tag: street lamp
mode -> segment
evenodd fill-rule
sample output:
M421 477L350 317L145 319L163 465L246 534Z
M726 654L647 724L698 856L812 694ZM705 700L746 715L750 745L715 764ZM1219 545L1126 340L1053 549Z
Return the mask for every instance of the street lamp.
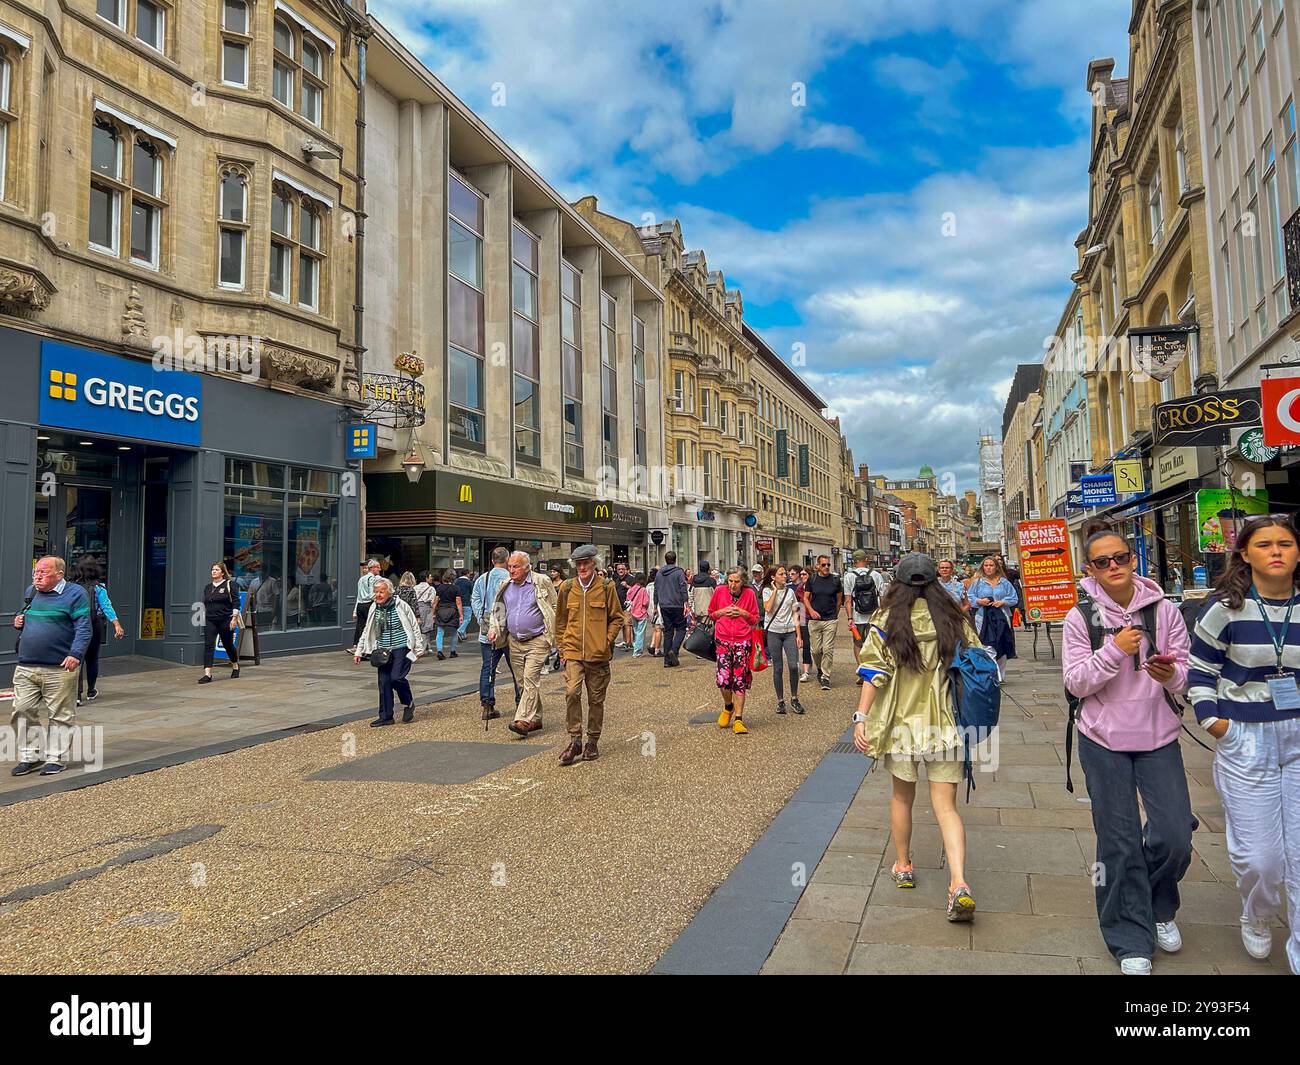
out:
M402 460L401 464L410 483L418 484L426 468L426 464L416 444L412 441L411 449Z

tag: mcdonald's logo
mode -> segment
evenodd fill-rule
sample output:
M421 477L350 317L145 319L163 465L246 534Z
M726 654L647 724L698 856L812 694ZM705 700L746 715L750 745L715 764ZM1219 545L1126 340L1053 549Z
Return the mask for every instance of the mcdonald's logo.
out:
M472 488L470 484L466 483L462 483L459 488L459 502L464 503L472 503L473 499Z
M593 521L602 520L610 520L611 514L609 503L597 503L594 508L593 515Z

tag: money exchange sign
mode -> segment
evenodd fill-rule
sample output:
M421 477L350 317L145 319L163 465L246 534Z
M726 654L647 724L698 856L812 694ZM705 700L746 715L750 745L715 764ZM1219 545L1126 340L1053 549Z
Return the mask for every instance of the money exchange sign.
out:
M1062 621L1076 602L1076 590L1066 521L1059 519L1045 519L1017 523L1017 535L1020 551L1024 617L1029 622Z

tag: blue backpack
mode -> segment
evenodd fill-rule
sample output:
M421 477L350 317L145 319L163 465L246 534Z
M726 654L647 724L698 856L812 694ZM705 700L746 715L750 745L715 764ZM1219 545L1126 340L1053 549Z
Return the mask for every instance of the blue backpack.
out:
M967 803L974 786L973 772L970 755L971 745L985 741L998 722L1001 698L1000 677L996 661L981 644L959 647L949 668L950 689L955 721L963 734L964 754L964 772L967 782Z

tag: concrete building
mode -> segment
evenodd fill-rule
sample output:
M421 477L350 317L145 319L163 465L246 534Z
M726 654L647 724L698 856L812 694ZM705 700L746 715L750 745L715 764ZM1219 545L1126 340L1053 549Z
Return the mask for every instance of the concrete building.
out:
M1045 489L1041 504L1045 515L1066 519L1077 552L1081 545L1078 534L1087 517L1083 510L1068 508L1068 493L1079 487L1079 478L1090 472L1094 461L1086 374L1089 346L1080 291L1077 287L1072 290L1055 331L1054 341L1046 355L1043 366L1042 395Z
M1003 487L1005 540L1008 545L1008 561L1018 561L1019 557L1017 523L1039 513L1041 498L1038 494L1038 466L1033 444L1034 424L1039 421L1042 397L1040 391L1043 368L1038 362L1018 365L1004 411L1002 425Z
M357 285L360 203L359 84L365 38L364 2L201 0L185 7L151 0L68 0L58 5L4 4L0 19L0 333L6 377L0 408L6 476L0 484L0 675L13 667L12 611L20 603L34 557L52 552L101 566L128 637L105 645L104 655L137 654L194 663L203 640L191 611L215 560L226 559L245 593L263 653L338 647L351 611L359 539L356 475L344 452L351 404L360 399L361 303Z
M424 390L423 424L380 430L381 455L366 465L366 551L390 557L398 570L483 569L495 545L528 551L537 563L566 560L573 544L595 542L607 561L624 560L640 571L649 563L650 527L664 521L662 296L657 280L647 277L582 211L570 205L383 26L373 21L366 89L368 246L378 251L366 259L367 400L381 406L389 388ZM639 254L635 231L622 242Z
M931 467L927 465L920 468L917 478L890 479L877 475L874 479L878 489L895 495L914 504L916 508L918 527L933 531L937 523L937 510L936 505L939 494L936 475Z

